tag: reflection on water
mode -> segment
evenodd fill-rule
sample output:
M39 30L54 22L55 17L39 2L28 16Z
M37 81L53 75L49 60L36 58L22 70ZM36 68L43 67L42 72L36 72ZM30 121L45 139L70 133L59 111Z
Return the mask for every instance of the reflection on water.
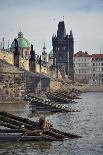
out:
M52 115L48 115L47 117L51 119L53 123L55 128L68 132L69 132L83 136L79 139L71 139L65 140L62 142L26 142L4 143L0 143L0 154L7 155L13 155L11 154L20 155L102 155L103 153L103 97L102 93L85 93L81 95L82 99L77 100L78 104L73 105L74 108L78 108L81 112L73 113L60 113ZM11 105L4 104L0 105L0 110L4 110L6 109L11 112L16 113L15 112L22 115L24 113L28 114L29 112L29 106L28 104L24 104L18 105L19 104L13 105L14 104Z
M27 116L27 115L29 112L29 103L27 102L25 103L1 103L0 106L0 111L5 111L9 112L13 114L16 114L22 116Z
M47 149L48 150L50 149L51 143L49 142L35 142L37 143L33 142L27 142L29 143L25 142L26 143L22 142L14 142L8 143L10 142L3 142L5 143L0 143L0 155L2 154L4 155L4 154L6 155L11 154L9 155L14 154L14 155L17 154L21 154L19 155L25 154L29 155L28 154L32 155L34 153L32 152L36 153L36 155L39 151L39 150L43 152L44 151ZM35 148L35 152L34 152L34 148Z

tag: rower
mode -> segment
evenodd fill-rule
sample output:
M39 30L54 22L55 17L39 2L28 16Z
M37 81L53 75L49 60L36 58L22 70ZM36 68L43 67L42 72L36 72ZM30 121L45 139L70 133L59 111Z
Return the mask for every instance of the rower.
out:
M46 121L45 117L40 117L39 122L39 127L41 130L48 129L52 127L53 127L52 122L51 124L48 120Z

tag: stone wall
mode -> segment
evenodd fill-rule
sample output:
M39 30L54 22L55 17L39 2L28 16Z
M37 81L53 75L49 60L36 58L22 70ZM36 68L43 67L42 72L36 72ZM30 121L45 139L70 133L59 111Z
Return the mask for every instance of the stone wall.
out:
M24 75L26 80L26 92L27 94L31 94L36 96L40 96L45 94L45 92L47 92L50 88L50 78L46 76L39 73L35 73L28 71L24 71Z
M23 100L25 96L26 89L25 84L25 79L23 75L24 73L17 68L13 66L2 60L0 60L0 101L4 101Z
M25 84L23 80L22 76L21 76L17 74L0 74L0 98L1 102L2 100L4 101L5 99L5 101L20 100L24 98L25 94Z
M50 91L56 91L61 89L62 88L62 84L59 80L55 79L51 79L50 84Z
M22 68L26 70L29 70L29 60L27 59L23 59L25 58L20 57L20 68Z
M4 60L10 64L14 65L14 58L12 52L8 51L10 52L4 51L0 49L0 59Z

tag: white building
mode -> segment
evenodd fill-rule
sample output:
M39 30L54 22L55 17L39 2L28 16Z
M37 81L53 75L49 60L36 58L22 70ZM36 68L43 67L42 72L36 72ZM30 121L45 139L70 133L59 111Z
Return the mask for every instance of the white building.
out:
M93 54L92 57L92 62L91 60L92 68L92 73L91 84L98 84L96 85L101 84L99 85L103 84L103 54Z
M74 76L74 80L79 82L82 83L88 84L91 78L91 64L92 56L90 55L86 52L79 51L79 53L78 51L75 55L74 53L74 72L75 70Z

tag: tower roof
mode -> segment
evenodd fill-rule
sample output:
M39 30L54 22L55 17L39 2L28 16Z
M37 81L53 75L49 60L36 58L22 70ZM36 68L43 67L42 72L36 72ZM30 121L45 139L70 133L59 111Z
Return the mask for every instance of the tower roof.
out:
M66 37L66 32L65 25L64 21L60 21L58 25L57 37L60 39L64 39L62 38Z

